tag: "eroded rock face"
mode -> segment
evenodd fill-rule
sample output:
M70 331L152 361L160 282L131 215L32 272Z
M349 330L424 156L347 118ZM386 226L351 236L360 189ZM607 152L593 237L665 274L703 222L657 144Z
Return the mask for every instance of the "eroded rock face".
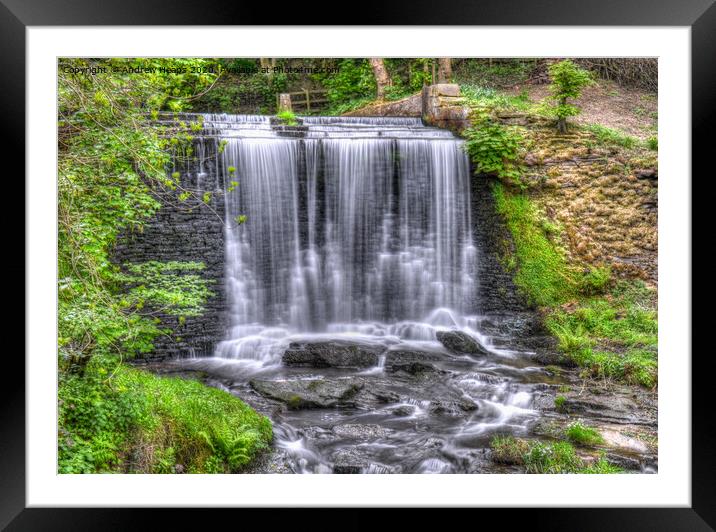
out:
M436 335L438 341L444 345L450 351L456 353L461 353L486 355L490 352L475 338L461 331L438 331Z
M384 352L385 348L377 346L361 345L353 343L347 343L336 341L321 342L291 343L282 358L284 364L290 366L305 366L319 368L325 367L348 368L364 368L378 365L380 355Z
M250 384L253 389L263 396L285 403L289 409L333 408L340 407L351 407L355 405L354 397L363 387L363 381L350 378L346 379L322 380L324 379L308 380L272 381L268 380L251 380Z

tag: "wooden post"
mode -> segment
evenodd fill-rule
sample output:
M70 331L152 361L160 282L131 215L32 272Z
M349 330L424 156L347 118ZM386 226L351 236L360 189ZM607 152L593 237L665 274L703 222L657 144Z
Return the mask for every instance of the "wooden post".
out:
M291 95L287 93L283 93L279 95L279 99L278 112L287 111L292 111Z

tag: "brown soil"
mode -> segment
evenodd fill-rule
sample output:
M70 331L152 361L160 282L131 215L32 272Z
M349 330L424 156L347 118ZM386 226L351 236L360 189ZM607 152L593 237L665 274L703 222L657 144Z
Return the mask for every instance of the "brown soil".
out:
M582 113L572 119L575 123L586 124L595 123L618 130L641 139L645 139L656 134L658 105L657 95L651 92L640 89L624 87L610 81L601 80L596 84L586 88L576 103L582 109ZM547 85L524 85L514 87L508 91L515 95L526 88L531 100L538 101L549 96L549 90Z

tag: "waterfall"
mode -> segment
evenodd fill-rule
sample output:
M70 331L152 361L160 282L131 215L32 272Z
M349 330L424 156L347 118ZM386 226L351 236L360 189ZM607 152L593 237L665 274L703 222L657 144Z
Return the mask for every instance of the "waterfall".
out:
M217 347L217 356L261 359L275 338L297 333L364 332L385 326L383 333L413 331L420 340L420 324L447 313L454 320L474 312L477 291L475 270L478 258L471 231L469 165L461 140L444 130L423 126L419 118L379 118L305 117L295 136L276 130L266 116L204 115L204 128L222 140L223 148L219 163L226 187L226 287L230 310L230 328L227 339Z

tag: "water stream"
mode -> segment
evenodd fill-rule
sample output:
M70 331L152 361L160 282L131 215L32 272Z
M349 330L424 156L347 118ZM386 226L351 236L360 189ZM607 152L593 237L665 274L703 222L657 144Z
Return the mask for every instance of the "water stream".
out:
M182 360L185 367L207 371L218 385L224 386L273 419L276 446L283 451L292 472L436 473L479 472L486 468L485 449L494 433L526 434L539 416L534 406L535 393L557 380L531 360L529 351L514 347L511 336L483 325L491 318L480 315L480 287L476 272L481 253L474 241L470 207L470 169L461 140L448 131L427 127L417 118L305 118L303 128L275 129L266 116L204 115L204 127L223 141L219 164L227 187L226 202L226 293L230 308L229 329L211 357ZM461 353L446 348L437 336L440 331L460 331L482 343L488 353ZM327 362L320 353L350 346L341 362ZM309 356L298 366L284 362L284 353L293 349Z

